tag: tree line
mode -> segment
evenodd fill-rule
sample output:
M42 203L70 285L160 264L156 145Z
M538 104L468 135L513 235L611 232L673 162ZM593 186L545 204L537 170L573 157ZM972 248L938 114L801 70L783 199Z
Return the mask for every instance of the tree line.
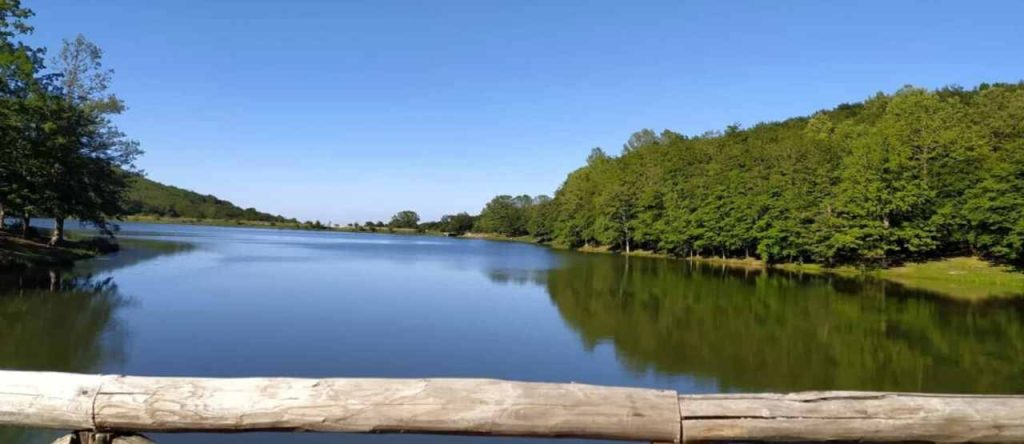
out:
M595 147L583 167L570 173L553 197L497 196L475 217L472 230L514 236L530 235L537 240L571 247L602 246L625 252L640 249L672 255L730 258L758 258L770 263L785 262L885 266L904 261L958 255L976 255L1003 262L1024 263L1024 83L983 84L975 88L945 87L934 91L907 86L892 94L878 94L862 102L843 105L807 116L741 128L737 125L695 136L646 130L635 133L616 156Z
M34 14L17 0L0 1L0 228L4 228L7 215L19 217L23 236L29 236L31 217L41 215L53 217L56 223L49 243L56 244L63 241L65 219L72 218L94 225L109 233L108 221L125 212L125 196L130 178L138 173L132 162L142 153L137 142L130 139L115 126L111 119L125 110L124 102L108 91L113 72L103 67L101 49L80 35L64 42L59 54L47 61L45 49L29 46L21 40L34 30L26 21Z

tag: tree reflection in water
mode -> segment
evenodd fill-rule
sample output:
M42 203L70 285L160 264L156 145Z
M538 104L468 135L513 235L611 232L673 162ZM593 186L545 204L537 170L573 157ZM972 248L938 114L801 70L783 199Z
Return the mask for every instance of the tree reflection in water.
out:
M130 299L123 295L109 272L163 255L174 254L190 250L187 244L151 241L129 241L126 249L103 260L85 261L70 270L29 270L0 273L0 368L9 369L94 373L121 366L125 355L127 335L117 313L130 304ZM17 429L0 427L0 443L48 443L56 437L56 432Z
M623 366L637 372L651 371L671 375L687 375L715 380L722 391L877 390L972 393L1024 393L1024 299L971 303L951 301L884 282L801 276L793 274L692 265L680 261L588 255L566 255L561 267L549 270L545 279L515 278L496 272L502 282L536 282L544 285L566 323L579 334L584 346L592 349L598 342L612 343Z
M119 294L117 286L110 277L100 278L73 276L55 270L40 272L27 272L0 276L0 368L9 369L65 371L70 372L94 372L120 361L124 354L124 333L116 317L116 312L126 304L126 299ZM0 428L0 442L11 443L45 442L54 437L52 433Z

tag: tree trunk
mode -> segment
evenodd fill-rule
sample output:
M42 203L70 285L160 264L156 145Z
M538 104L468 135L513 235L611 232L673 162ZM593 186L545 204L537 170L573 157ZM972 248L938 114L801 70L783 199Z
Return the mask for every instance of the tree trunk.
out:
M22 234L21 232L23 238L28 239L30 232L30 226L31 218L29 212L24 212L21 218L23 220L21 221L22 225L21 230L22 228Z
M48 245L54 246L58 245L62 243L64 239L64 223L65 221L63 217L55 217L54 222L54 226L52 234Z
M6 219L5 209L2 203L0 203L0 231L4 230L6 227Z
M50 285L49 289L51 293L56 291L59 287L60 279L60 274L54 270L50 270L49 273L50 281Z

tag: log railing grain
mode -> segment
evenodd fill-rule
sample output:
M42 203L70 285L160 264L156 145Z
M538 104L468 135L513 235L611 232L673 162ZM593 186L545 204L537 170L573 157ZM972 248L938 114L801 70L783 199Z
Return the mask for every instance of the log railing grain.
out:
M394 432L610 439L657 442L715 441L811 441L1024 442L1024 396L943 395L864 392L825 392L781 394L678 395L672 391L571 384L521 382L481 379L414 379L176 378L94 375L40 372L0 371L0 425L104 432L103 439L140 432L209 432L298 431L380 433ZM81 434L65 439L82 443Z

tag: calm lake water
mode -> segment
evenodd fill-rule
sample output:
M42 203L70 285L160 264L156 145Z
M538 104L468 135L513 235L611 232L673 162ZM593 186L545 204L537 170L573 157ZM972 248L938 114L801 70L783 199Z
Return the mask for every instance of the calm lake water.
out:
M889 284L697 266L678 261L569 253L525 244L429 237L161 225L123 224L121 234L124 251L56 273L0 274L0 368L149 375L352 377L478 377L667 388L687 393L833 389L979 393L1024 393L1024 306L1020 299L973 303L952 302ZM157 443L205 443L508 442L495 438L377 435L297 434L204 435L154 435ZM49 432L0 429L1 443L44 443L56 436Z

